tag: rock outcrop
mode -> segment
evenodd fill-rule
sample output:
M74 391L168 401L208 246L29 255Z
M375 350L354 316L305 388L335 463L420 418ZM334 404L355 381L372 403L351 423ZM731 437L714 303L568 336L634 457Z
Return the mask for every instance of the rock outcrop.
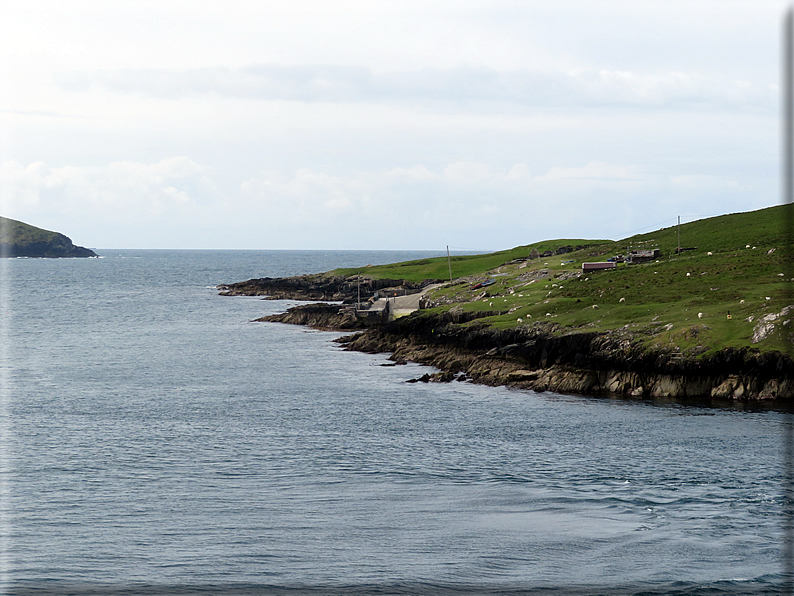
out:
M350 349L368 352L389 352L395 361L412 361L433 366L444 372L488 385L503 385L542 391L584 394L616 394L653 397L700 398L743 400L780 400L794 398L794 363L789 356L776 352L763 353L749 348L737 349L727 348L705 358L682 358L672 353L649 351L624 330L602 333L562 333L554 324L543 322L521 328L502 330L476 325L457 325L444 316L427 314L403 319L338 340Z
M277 322L307 326L322 330L348 330L364 328L364 323L355 316L353 308L342 308L337 304L317 303L290 308L287 312L263 317L255 320L259 322Z
M578 394L628 395L661 398L705 398L719 400L786 400L794 397L794 363L789 356L776 352L761 352L755 348L725 349L703 358L686 358L676 353L649 350L624 329L607 332L565 332L559 325L545 321L512 329L498 329L477 323L477 318L498 313L476 312L419 313L337 339L345 348L370 353L390 353L394 362L412 361L438 368L442 372L417 380L432 381L467 380L482 384ZM349 311L336 305L314 304L291 308L287 313L265 317L261 320L307 325L323 329L352 330L363 326Z
M426 280L418 284L404 280L388 279L374 279L364 276L342 276L324 273L320 274L305 275L283 278L258 278L236 283L218 285L220 294L226 296L261 296L267 299L278 300L284 299L295 300L343 302L348 303L356 301L360 295L362 301L369 299L378 291L387 288L399 287L409 292L417 290L438 280Z

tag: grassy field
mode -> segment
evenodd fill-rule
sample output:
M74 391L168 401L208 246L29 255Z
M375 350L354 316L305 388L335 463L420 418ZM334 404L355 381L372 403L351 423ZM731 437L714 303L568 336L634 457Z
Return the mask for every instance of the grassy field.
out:
M602 331L623 328L648 345L692 356L704 355L725 347L753 347L763 350L787 351L794 313L779 315L790 303L791 262L784 223L791 214L789 206L778 206L752 212L726 215L693 222L680 226L680 246L694 249L676 255L679 229L675 226L617 241L574 239L549 240L490 254L453 257L451 261L453 281L430 294L438 309L484 310L504 313L484 319L496 327L509 327L547 320L560 324L560 333L582 330ZM359 273L377 278L398 278L413 281L450 278L446 257L334 272L346 275ZM640 264L618 264L616 269L582 274L582 262L600 261L639 248L659 248L662 254L657 260ZM566 254L530 259L532 251L553 251L562 246L584 247ZM765 316L775 326L765 339L753 343L753 335ZM475 282L493 278L494 284L485 288L471 289Z

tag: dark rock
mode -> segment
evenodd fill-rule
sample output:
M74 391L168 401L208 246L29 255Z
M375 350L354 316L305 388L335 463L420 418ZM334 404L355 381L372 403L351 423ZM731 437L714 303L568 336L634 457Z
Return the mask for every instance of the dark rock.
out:
M263 317L255 320L259 322L276 322L308 326L313 328L327 330L349 330L364 327L363 323L357 319L354 313L348 309L343 309L337 304L317 303L313 304L302 305L288 309L288 312Z
M406 380L408 381L405 382L410 383L415 383L420 382L427 383L431 381L431 376L429 373L425 373L425 374L418 378Z
M415 379L422 382L470 379L478 383L582 394L607 393L664 398L668 397L746 400L771 399L791 399L794 395L794 363L788 355L772 352L761 354L751 350L728 348L706 358L671 358L670 354L645 348L626 331L562 333L559 325L543 322L512 329L498 329L482 326L453 324L445 314L422 313L370 329L340 341L349 349L371 352L392 352L394 357L436 367L442 372Z
M229 284L223 284L216 286L223 296L262 296L272 300L282 300L335 301L347 303L355 303L360 295L362 301L366 301L373 297L376 292L389 288L399 287L403 292L412 293L437 280L425 280L420 283L413 283L405 280L385 279L374 279L364 276L340 276L324 273L281 278L260 278Z

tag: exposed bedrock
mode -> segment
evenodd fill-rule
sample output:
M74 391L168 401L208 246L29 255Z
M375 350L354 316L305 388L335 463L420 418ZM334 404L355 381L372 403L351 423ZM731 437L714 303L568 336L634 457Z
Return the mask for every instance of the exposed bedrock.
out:
M349 330L363 328L365 324L356 317L352 308L340 308L339 304L315 303L290 308L287 312L266 316L255 320L261 322L275 322L307 326L317 329L328 330Z
M558 330L553 324L541 323L531 327L503 330L477 325L464 326L452 323L447 315L425 315L403 319L337 340L350 349L368 352L390 352L392 360L419 362L479 383L511 386L541 391L587 394L616 394L658 397L687 397L746 400L790 399L794 393L794 364L789 356L779 353L760 353L747 349L726 349L701 359L680 358L668 353L648 351L624 332L555 334Z

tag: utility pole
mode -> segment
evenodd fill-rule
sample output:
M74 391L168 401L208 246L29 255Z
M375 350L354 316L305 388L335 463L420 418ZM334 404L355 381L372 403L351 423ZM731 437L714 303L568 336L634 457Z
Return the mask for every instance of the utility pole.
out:
M785 204L791 206L794 195L794 22L794 9L788 8L784 18L784 44L782 93L784 134L783 145L783 192ZM790 593L794 585L794 511L791 504L794 497L794 429L792 429L792 416L789 412L784 427L783 447L785 454L784 490L783 497L785 505L783 509L784 549L784 589ZM785 222L789 242L792 237L792 221L790 213ZM790 279L792 274L790 260L787 259L786 273ZM791 343L788 347L791 355Z
M354 310L358 311L360 308L360 274L358 274L357 279L357 298L356 309Z
M451 283L452 281L451 262L450 257L449 248L447 244L448 268L449 266L449 279Z
M677 227L678 233L678 243L677 241L678 247L676 253L676 254L680 255L681 251L680 240L680 214L678 217L678 229Z

